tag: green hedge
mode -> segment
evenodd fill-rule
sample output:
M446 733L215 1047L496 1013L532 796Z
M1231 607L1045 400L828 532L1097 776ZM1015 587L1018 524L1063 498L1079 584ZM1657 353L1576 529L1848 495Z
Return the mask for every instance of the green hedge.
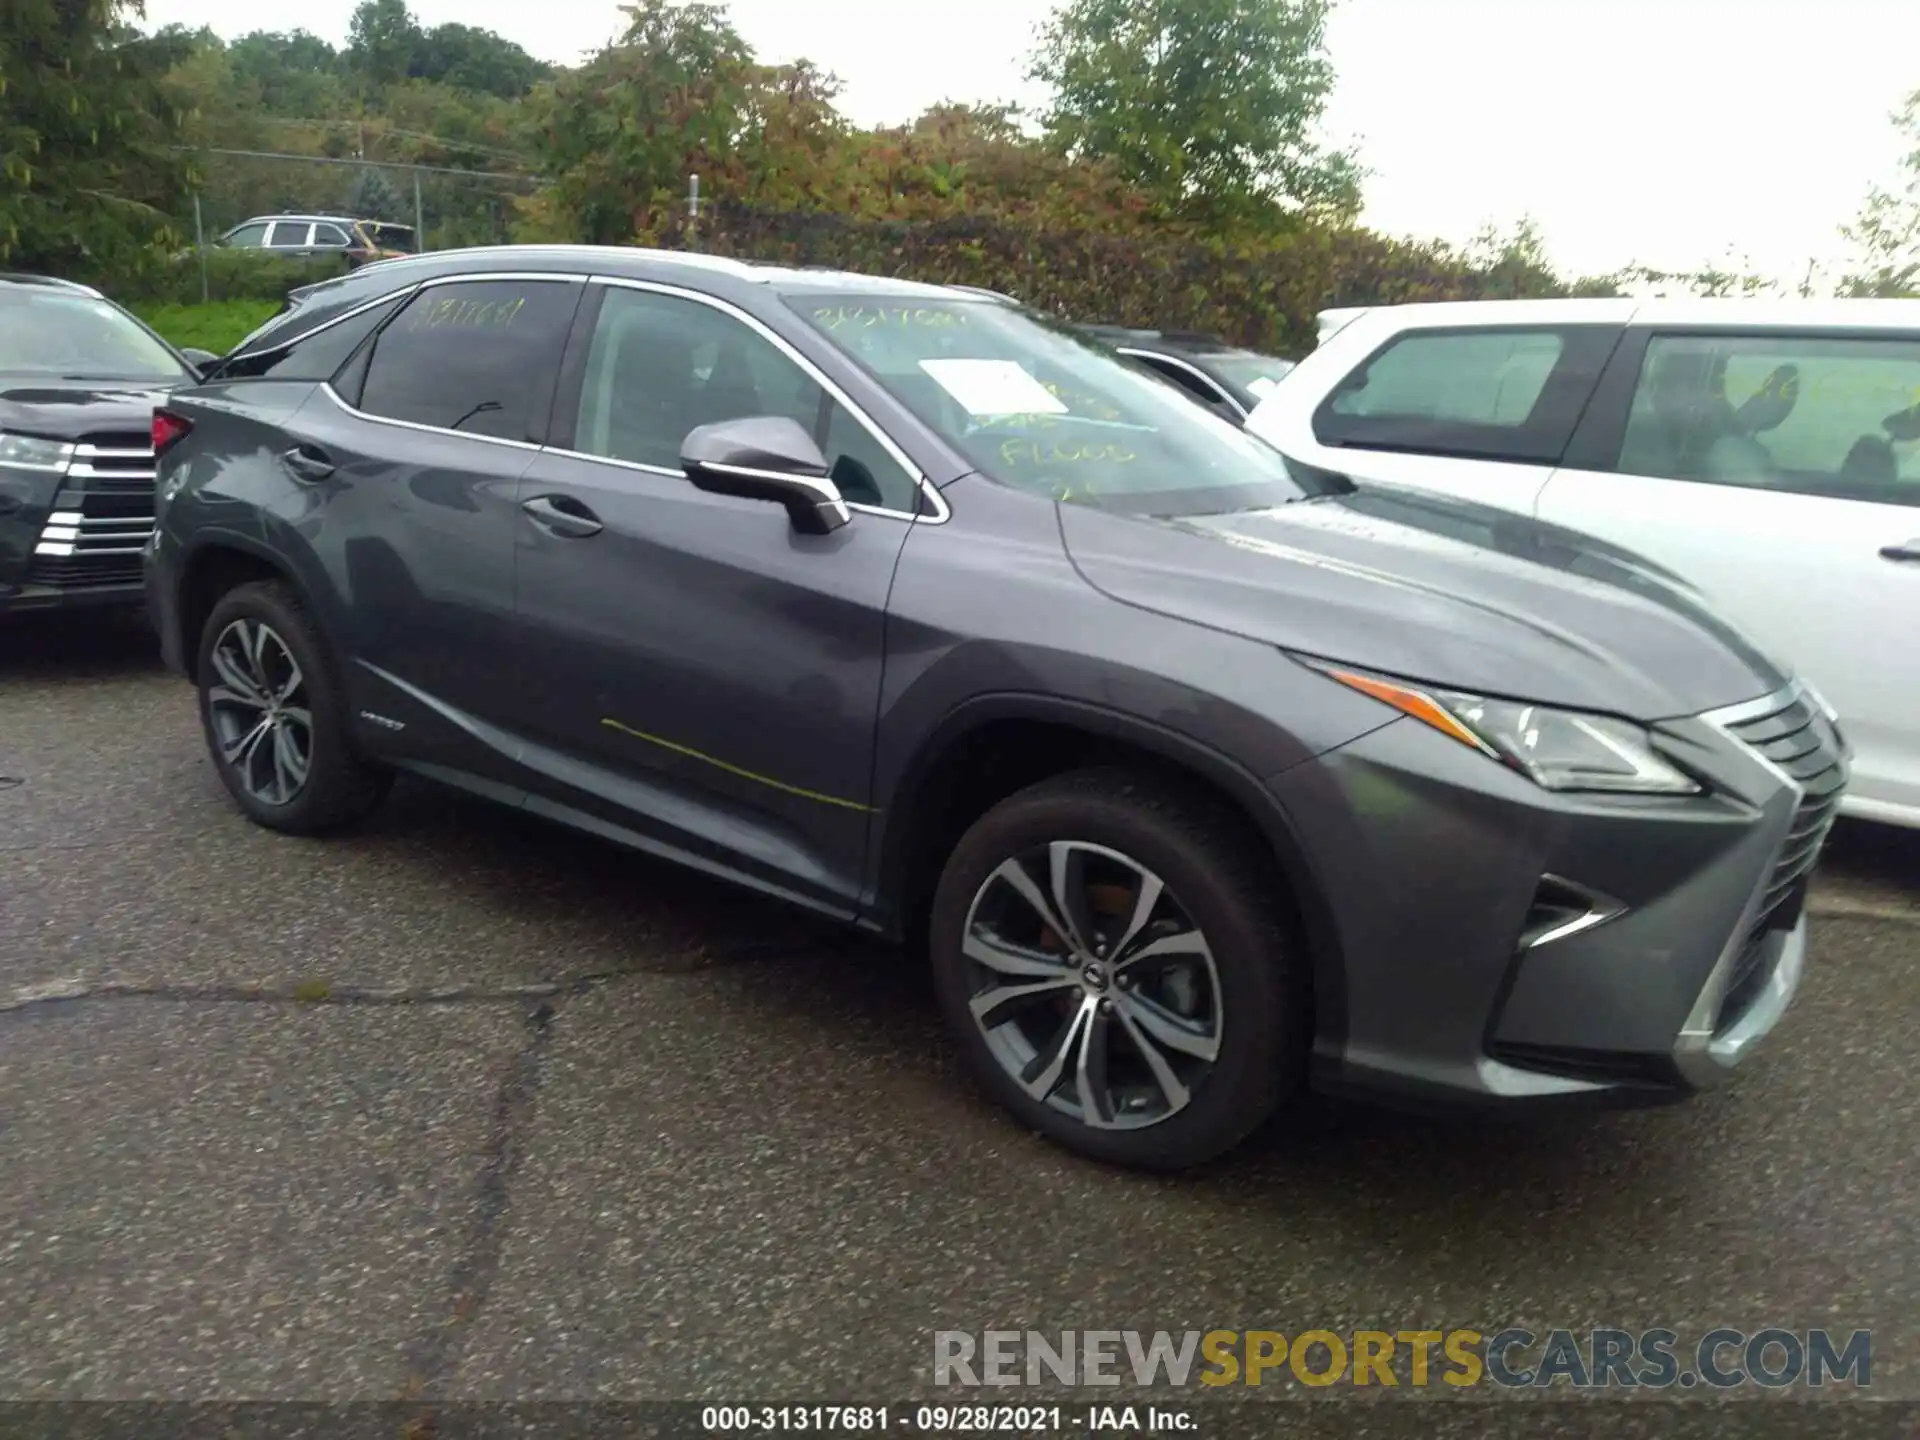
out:
M343 257L328 256L308 258L279 257L252 249L209 249L206 258L206 299L213 301L281 301L290 289L343 275L348 267ZM197 305L203 301L201 258L192 250L150 257L147 263L117 274L82 277L123 303Z
M833 213L762 212L722 201L708 213L693 244L710 253L800 265L814 265L995 289L1070 319L1152 328L1204 330L1270 353L1299 357L1314 348L1317 312L1331 306L1562 294L1553 276L1482 273L1443 249L1393 241L1364 230L1307 227L1246 247L1146 229L1125 233L1027 227L975 216L924 222L856 221Z

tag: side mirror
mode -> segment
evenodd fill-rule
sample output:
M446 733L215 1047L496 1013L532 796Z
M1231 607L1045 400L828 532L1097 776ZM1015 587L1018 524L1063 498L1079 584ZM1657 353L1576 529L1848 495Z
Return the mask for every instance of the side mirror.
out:
M849 523L852 515L830 475L826 460L806 430L791 418L770 416L735 419L698 427L687 435L681 451L682 467L695 487L710 493L778 502L786 507L795 529L808 534L827 534Z
M204 377L211 367L218 365L222 357L206 350L197 348L183 348L180 353L193 367L198 375Z

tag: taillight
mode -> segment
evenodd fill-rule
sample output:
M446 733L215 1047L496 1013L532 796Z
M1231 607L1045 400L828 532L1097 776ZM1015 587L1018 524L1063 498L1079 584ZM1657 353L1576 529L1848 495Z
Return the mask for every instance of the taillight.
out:
M188 434L193 427L192 422L181 416L162 409L156 409L152 414L151 435L152 448L156 458Z

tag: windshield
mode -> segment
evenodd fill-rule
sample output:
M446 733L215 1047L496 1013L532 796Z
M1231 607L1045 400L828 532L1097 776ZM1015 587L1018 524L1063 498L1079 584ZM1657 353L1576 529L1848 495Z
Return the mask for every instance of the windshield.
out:
M1186 515L1266 508L1322 492L1309 480L1296 477L1276 451L1100 346L1028 310L968 299L898 301L881 295L789 295L787 303L991 478L1017 489L1063 501L1134 514Z
M1273 390L1280 379L1294 368L1294 362L1253 352L1209 355L1205 362L1207 368L1238 393L1238 398L1247 403L1257 403Z
M0 289L0 371L83 379L178 380L189 373L176 356L124 312L105 300L75 292L7 287Z

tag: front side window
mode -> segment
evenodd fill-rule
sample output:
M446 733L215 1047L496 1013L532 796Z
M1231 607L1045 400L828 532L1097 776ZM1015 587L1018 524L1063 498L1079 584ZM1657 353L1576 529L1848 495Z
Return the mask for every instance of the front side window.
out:
M1750 334L1741 336L1655 335L1649 342L1615 468L1624 473L1920 506L1920 339L1826 338Z
M267 223L259 222L244 225L229 233L222 242L225 246L247 248L265 246L269 227Z
M696 427L731 419L778 415L795 420L815 439L844 498L851 502L910 512L918 505L918 481L870 432L785 353L741 320L704 303L655 292L610 287L605 294L585 366L573 447L577 451L679 472L683 440Z
M576 283L534 280L478 280L431 286L419 291L375 338L360 391L359 408L372 415L469 434L536 443L542 439L553 384L582 287Z
M1342 381L1314 415L1315 437L1324 445L1385 449L1547 464L1557 461L1619 335L1614 327L1518 327L1464 331L1416 330L1402 333Z
M1277 452L1100 344L1041 317L1004 304L957 298L902 301L868 294L792 294L787 303L989 477L1032 494L1134 514L1183 515L1269 507L1318 492L1292 472Z
M0 287L0 372L89 380L178 381L191 375L167 347L124 312L106 300L74 292L24 287Z

